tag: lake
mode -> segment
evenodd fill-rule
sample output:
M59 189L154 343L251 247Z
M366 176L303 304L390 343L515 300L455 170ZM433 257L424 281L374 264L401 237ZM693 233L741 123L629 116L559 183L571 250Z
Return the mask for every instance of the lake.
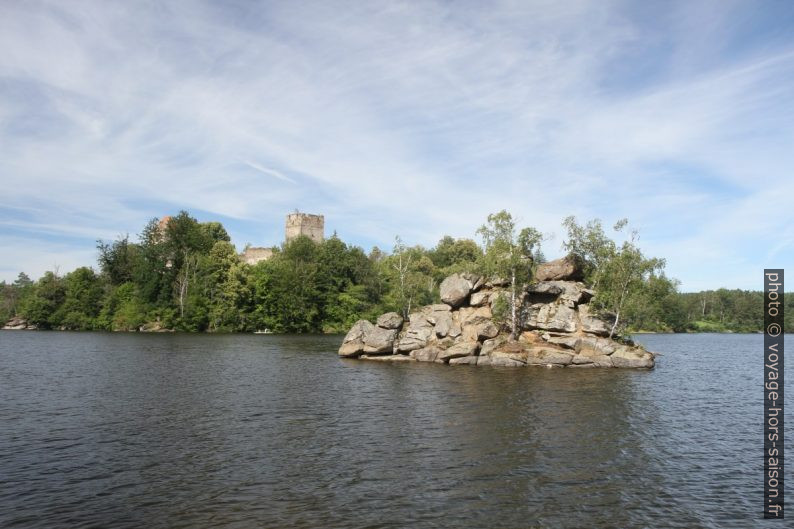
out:
M3 331L0 342L0 527L395 527L533 527L610 528L647 527L714 528L783 527L783 523L762 521L762 335L641 335L636 339L660 353L656 370L500 368L343 360L335 356L341 336L130 334Z

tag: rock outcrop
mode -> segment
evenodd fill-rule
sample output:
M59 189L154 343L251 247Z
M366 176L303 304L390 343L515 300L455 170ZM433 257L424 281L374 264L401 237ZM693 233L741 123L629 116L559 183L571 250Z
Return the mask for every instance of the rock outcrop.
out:
M570 280L579 280L583 279L583 270L582 263L573 256L566 256L566 257L547 262L539 265L534 277L539 281Z
M15 316L8 321L2 328L4 330L36 330L37 326L30 323L21 317Z
M655 363L654 355L628 341L622 342L609 339L609 325L593 314L588 304L594 293L579 281L571 278L581 277L581 269L574 259L565 258L541 265L543 279L529 286L521 295L519 339L510 341L507 327L495 321L491 308L494 301L504 294L507 283L499 280L489 280L473 274L454 274L443 281L440 288L443 303L425 306L414 312L405 320L397 313L386 313L378 318L376 324L360 319L345 336L339 351L339 356L384 361L408 362L417 361L454 365L529 366L580 368L608 367L629 368L653 368Z

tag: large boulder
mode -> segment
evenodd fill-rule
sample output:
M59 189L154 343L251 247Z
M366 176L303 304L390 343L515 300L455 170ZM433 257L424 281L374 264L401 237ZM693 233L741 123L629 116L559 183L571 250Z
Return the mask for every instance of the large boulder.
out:
M364 351L364 336L376 327L366 320L358 320L346 335L338 352L339 355L345 357L352 357L361 355Z
M502 335L495 337L495 338L484 340L480 352L480 356L488 356L496 349L507 341L509 337Z
M27 321L21 317L15 316L8 321L2 328L5 330L18 330L35 329L35 326L29 325Z
M449 360L449 365L477 365L478 360L478 356L467 356L463 357L453 358Z
M346 335L338 352L339 355L345 357L353 357L358 356L364 353L389 353L393 351L394 342L398 333L398 329L385 329L374 325L368 321L364 320L359 320Z
M432 312L427 308L416 312L409 314L409 322L405 332L395 345L394 352L407 352L425 347L433 336L434 332L434 327L428 317Z
M519 362L526 365L528 353L526 344L519 342L507 342L491 351L489 355L492 359L492 365L505 365L501 360L509 360L512 362Z
M441 338L445 337L449 335L454 323L451 313L447 312L445 313L440 313L434 318L435 320L434 330L437 337Z
M437 357L443 351L439 348L434 346L430 346L410 351L410 357L411 357L418 361L429 362L438 362Z
M377 325L382 328L387 329L399 329L403 326L404 319L401 315L395 312L391 312L381 315L377 320Z
M583 268L580 260L572 256L565 257L544 263L538 266L534 277L539 281L572 280L579 280L583 278Z
M571 365L574 354L560 349L545 347L533 347L528 350L527 363L530 365Z
M575 345L575 349L578 354L584 356L610 355L614 353L620 345L614 341L607 338L603 338L591 336L581 336Z
M571 308L581 303L585 303L594 296L594 292L586 288L585 284L577 281L541 281L531 285L527 288L528 300L530 303L559 301Z
M472 290L473 283L459 274L454 274L444 279L440 285L440 296L442 301L454 308L465 304Z
M454 358L470 356L474 356L480 348L480 343L476 341L472 341L468 342L461 342L437 354L436 360L445 361Z
M363 342L364 344L363 353L392 353L395 339L398 333L398 329L386 329L374 326L364 334Z
M615 352L609 357L613 365L620 368L650 368L654 367L654 355L639 348L626 346L619 346Z
M610 329L606 322L591 314L589 305L583 304L578 307L579 318L581 325L581 330L588 333L606 337L610 335Z
M491 295L491 291L482 291L471 294L470 298L470 302L469 302L471 306L476 307L484 305L488 303Z
M571 333L577 331L577 315L576 310L560 303L533 304L529 308L529 312L525 324L526 328L560 332L567 332Z
M570 335L551 336L547 334L544 337L545 341L551 344L565 348L576 350L576 349L579 344L581 339L579 337Z

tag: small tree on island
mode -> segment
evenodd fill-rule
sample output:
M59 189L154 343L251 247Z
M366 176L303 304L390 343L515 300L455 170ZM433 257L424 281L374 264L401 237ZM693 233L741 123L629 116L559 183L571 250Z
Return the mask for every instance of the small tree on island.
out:
M585 226L577 224L575 217L569 216L562 223L567 230L568 238L563 245L566 250L582 259L585 264L585 281L597 292L592 304L598 309L611 312L614 317L610 331L609 338L613 337L618 329L621 321L621 317L630 300L637 300L648 296L648 278L653 275L662 273L665 263L664 259L646 258L638 247L639 234L637 230L631 230L626 241L620 247L604 233L600 219L590 220ZM628 219L623 218L612 227L615 232L621 233L628 225Z
M516 223L511 214L503 210L497 213L489 215L486 223L477 230L477 234L482 236L485 250L481 262L481 270L486 276L509 280L510 284L510 295L508 306L510 313L510 340L516 340L518 327L518 292L526 286L532 280L534 273L534 256L539 255L539 249L542 238L541 232L530 226L517 232Z
M650 275L662 271L665 265L665 259L644 257L637 244L639 237L638 230L632 230L629 235L629 239L624 242L620 248L616 248L611 256L605 263L600 285L600 289L597 295L597 304L606 307L614 313L614 320L608 337L613 337L619 325L622 310L631 297L643 296L647 290L647 280ZM620 231L627 225L624 220L615 225L615 231Z

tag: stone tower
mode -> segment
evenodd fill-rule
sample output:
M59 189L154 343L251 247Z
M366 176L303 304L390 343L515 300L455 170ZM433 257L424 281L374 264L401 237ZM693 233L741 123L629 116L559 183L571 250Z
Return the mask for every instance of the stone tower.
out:
M287 215L286 220L285 241L289 242L298 236L303 235L308 237L315 242L319 243L324 240L324 216L296 212Z

